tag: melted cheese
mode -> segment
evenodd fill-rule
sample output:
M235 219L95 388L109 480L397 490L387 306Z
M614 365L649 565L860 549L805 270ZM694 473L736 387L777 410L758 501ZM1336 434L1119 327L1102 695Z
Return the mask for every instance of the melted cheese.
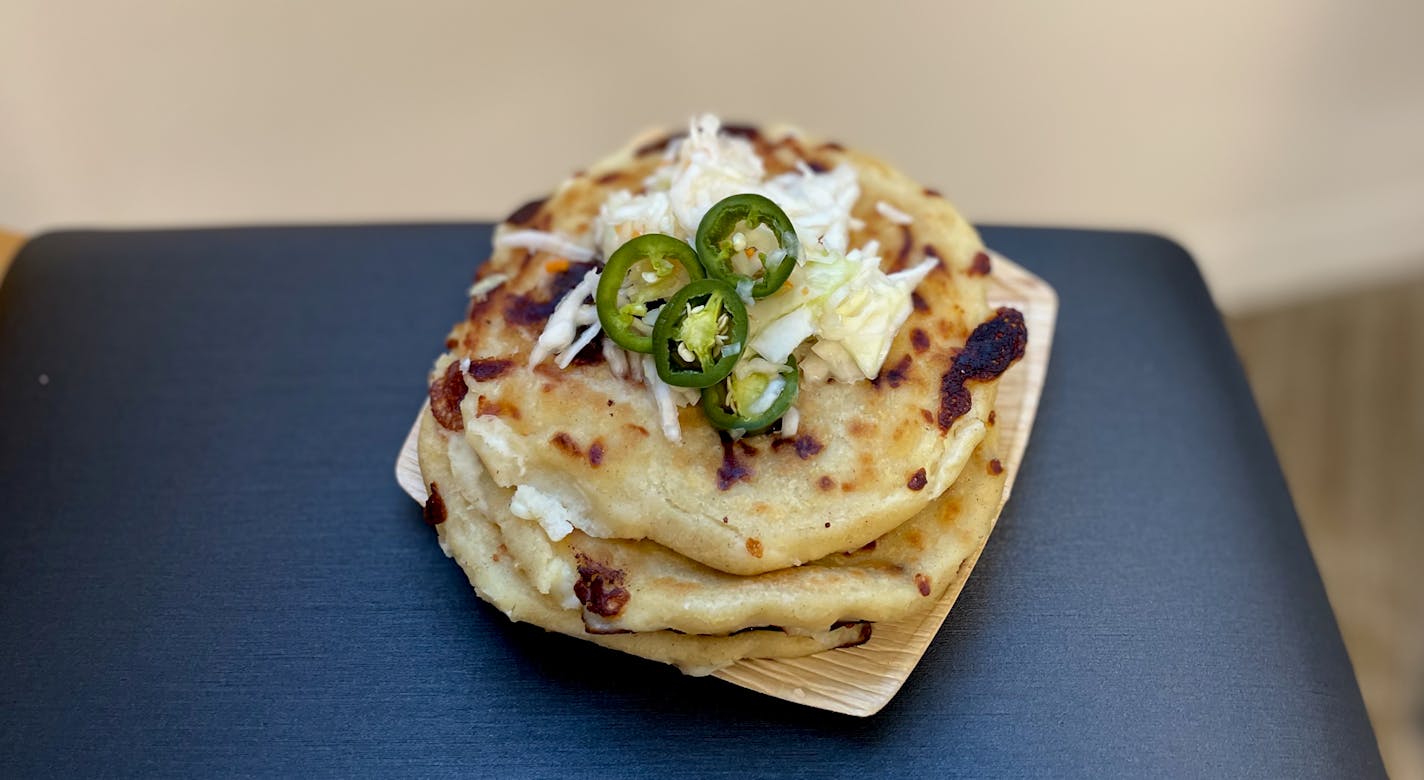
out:
M555 497L529 485L518 485L509 506L511 513L518 517L537 522L551 541L560 541L573 531L575 518L571 510Z

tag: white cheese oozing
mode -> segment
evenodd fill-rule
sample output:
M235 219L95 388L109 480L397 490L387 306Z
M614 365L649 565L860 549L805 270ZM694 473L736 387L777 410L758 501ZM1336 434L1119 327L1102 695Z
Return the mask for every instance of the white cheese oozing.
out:
M517 486L515 493L511 500L510 509L515 516L537 522L551 541L560 541L574 530L576 518L573 512L555 497L532 486L522 484Z
M501 485L512 484L524 478L527 473L525 455L522 448L515 446L517 438L513 430L503 418L495 415L472 415L468 410L464 417L467 431L483 442L485 447L479 456L484 469ZM451 453L452 462L457 457L453 447ZM468 395L466 405L472 400Z

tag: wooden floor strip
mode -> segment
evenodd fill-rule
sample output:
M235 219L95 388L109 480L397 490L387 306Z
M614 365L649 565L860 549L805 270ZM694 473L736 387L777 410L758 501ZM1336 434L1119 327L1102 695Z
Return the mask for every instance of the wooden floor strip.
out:
M1424 395L1424 276L1410 283L1233 318L1228 324L1274 443L1352 659L1389 772L1394 778L1424 778L1424 575Z

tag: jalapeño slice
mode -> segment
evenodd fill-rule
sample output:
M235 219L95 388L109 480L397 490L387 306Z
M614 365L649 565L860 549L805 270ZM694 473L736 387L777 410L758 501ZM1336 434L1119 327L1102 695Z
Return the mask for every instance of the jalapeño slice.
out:
M729 388L731 378L703 389L701 405L705 414L714 427L725 430L740 429L749 434L762 432L779 420L796 400L799 390L798 370L795 358L789 357L787 363L791 370L778 374L786 383L767 409L757 414L734 408L734 395Z
M653 357L659 377L669 385L698 388L709 387L728 376L745 348L748 335L748 316L744 304L730 285L717 279L701 279L689 283L674 294L663 307L653 328L651 340Z
M679 265L693 281L704 278L705 273L692 247L677 238L662 234L645 234L627 242L617 249L605 264L595 294L595 303L601 326L610 338L621 347L641 353L652 352L652 338L634 329L633 320L647 315L647 304L670 297L678 287L678 281L674 276ZM644 261L646 270L640 270L633 282L628 300L620 303L620 293L629 274Z
M777 237L779 248L772 251L760 251L758 255L762 265L762 275L756 279L751 291L753 297L759 299L776 292L787 280L799 258L800 248L793 225L783 210L768 198L752 193L745 193L731 196L720 201L709 210L699 224L696 239L697 253L709 277L721 279L731 285L748 278L736 270L731 261L734 252L740 251L733 245L733 237L741 223L750 227L765 226Z

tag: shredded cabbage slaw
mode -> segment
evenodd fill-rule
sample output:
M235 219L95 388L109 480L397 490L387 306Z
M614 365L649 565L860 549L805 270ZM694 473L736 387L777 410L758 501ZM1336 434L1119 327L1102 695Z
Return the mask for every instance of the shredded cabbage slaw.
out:
M496 246L520 246L577 260L606 259L624 243L645 233L663 233L692 243L702 217L717 202L736 193L756 193L772 199L791 219L804 252L783 288L762 299L752 299L749 281L737 292L748 308L749 334L745 352L732 371L730 401L753 410L767 407L782 385L788 357L795 355L807 380L863 381L878 376L894 338L912 310L911 293L939 261L933 257L914 267L890 274L881 271L878 242L851 248L849 232L859 225L850 212L860 195L856 171L846 163L820 173L802 164L796 171L769 178L749 140L720 133L719 119L705 114L692 120L687 138L670 145L663 164L644 181L645 193L618 190L608 195L586 236L572 237L529 230L499 233ZM530 366L552 357L561 368L601 333L596 309L584 302L597 285L599 269L594 269L556 305L531 355ZM663 434L674 443L682 439L676 409L698 403L697 391L666 385L653 368L651 356L625 351L605 336L601 347L610 369L616 376L643 381L653 396ZM876 211L897 224L908 224L912 217L881 201ZM774 246L767 236L737 234L732 240ZM783 430L800 425L795 408L783 419Z

